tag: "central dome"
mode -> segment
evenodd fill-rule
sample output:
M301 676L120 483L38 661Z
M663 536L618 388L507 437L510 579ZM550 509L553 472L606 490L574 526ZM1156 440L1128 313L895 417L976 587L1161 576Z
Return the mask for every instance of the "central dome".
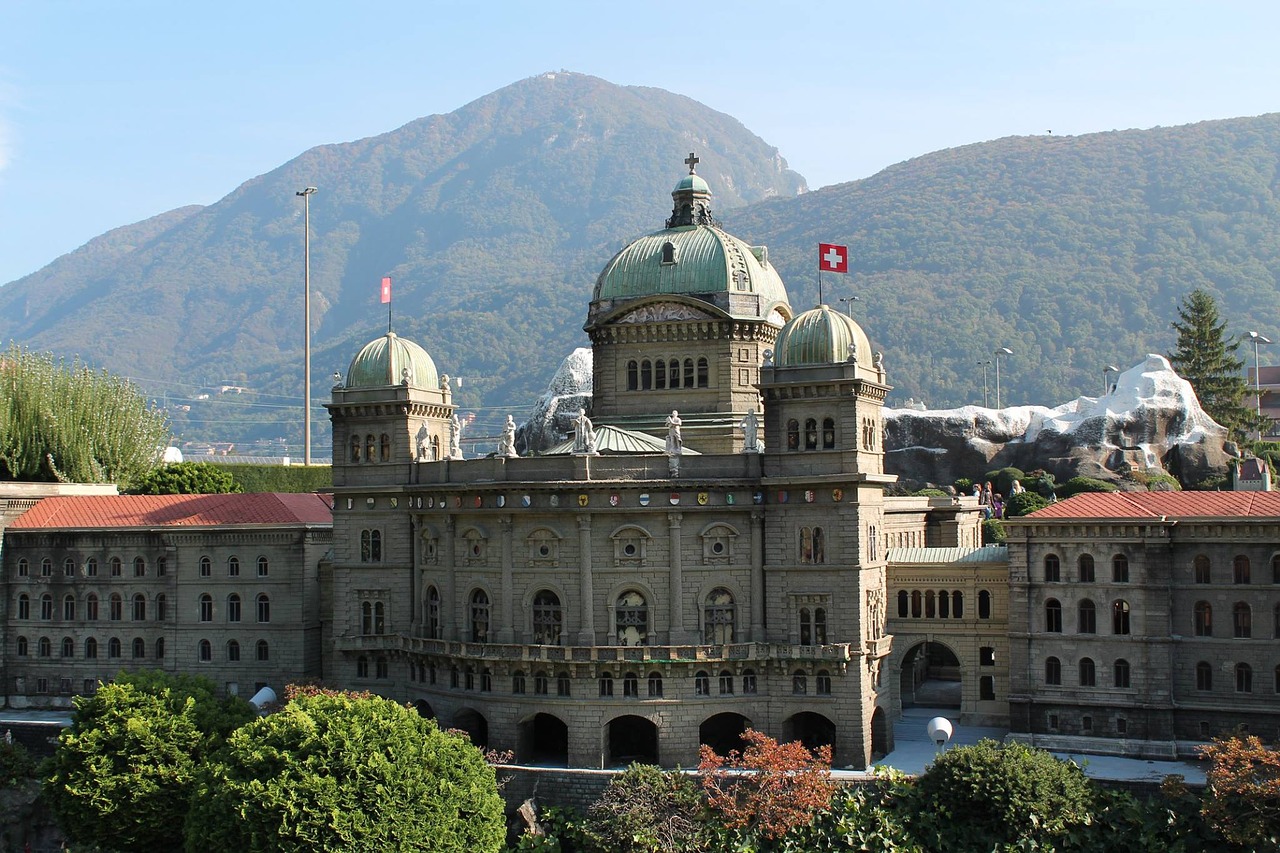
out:
M381 388L405 383L419 388L436 389L440 386L436 367L430 355L419 345L407 339L398 337L393 331L366 344L350 363L345 384L346 389L371 388Z

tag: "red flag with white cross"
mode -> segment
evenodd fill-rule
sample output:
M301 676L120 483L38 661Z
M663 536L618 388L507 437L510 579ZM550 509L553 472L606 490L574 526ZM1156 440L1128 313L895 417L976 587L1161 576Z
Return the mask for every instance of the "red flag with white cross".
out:
M389 304L391 301L391 277L384 277L381 281L381 304Z
M848 273L848 251L847 246L834 244L819 243L819 270L838 273Z

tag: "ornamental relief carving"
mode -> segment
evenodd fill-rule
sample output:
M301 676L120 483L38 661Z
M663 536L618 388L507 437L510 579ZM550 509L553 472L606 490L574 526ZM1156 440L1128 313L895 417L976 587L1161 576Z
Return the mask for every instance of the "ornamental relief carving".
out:
M675 303L658 303L640 307L618 319L616 323L645 323L713 319L710 315L696 310L686 305Z

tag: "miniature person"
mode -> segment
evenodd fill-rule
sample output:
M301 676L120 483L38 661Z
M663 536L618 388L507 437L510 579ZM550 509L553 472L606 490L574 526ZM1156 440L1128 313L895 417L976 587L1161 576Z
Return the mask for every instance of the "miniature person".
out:
M750 408L740 423L743 430L744 436L743 453L761 453L758 434L759 423L755 408Z
M679 456L682 452L682 442L681 427L682 423L677 410L673 410L671 414L666 421L666 425L668 432L666 442L666 453L670 456Z
M992 508L993 517L997 519L1002 519L1004 516L1004 505L1002 493L995 493L993 497Z
M1011 495L1016 495L1025 492L1025 489L1018 479L1013 479L1011 486Z
M498 452L499 457L513 458L518 455L515 448L516 432L516 426L512 416L508 414L499 443Z

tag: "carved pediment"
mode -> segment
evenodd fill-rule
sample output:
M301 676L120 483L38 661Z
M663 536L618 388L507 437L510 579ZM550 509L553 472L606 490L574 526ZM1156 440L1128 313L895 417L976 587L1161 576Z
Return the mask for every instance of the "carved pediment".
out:
M680 303L657 303L643 306L624 315L614 322L621 323L647 323L714 319L711 315Z

